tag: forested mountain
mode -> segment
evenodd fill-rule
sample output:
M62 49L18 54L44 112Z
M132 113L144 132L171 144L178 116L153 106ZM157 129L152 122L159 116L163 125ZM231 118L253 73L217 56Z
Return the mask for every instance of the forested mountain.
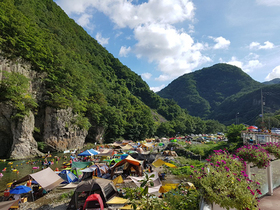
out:
M59 148L68 148L73 147L73 139L77 133L77 127L88 132L86 136L87 141L103 140L110 142L119 138L139 140L156 135L161 136L167 135L173 136L179 133L183 134L204 131L215 132L215 129L224 129L217 121L203 121L199 118L190 116L172 100L164 99L150 90L148 86L139 76L124 65L91 37L86 32L83 28L78 25L64 13L64 11L51 0L0 0L0 57L1 65L8 63L5 68L9 68L9 61L17 66L10 72L3 72L3 76L0 75L0 104L12 104L11 119L24 122L24 117L30 115L30 110L34 115L35 121L34 136L36 140L48 143L56 148L60 139ZM58 116L66 116L60 110L71 110L73 117L66 122L60 120ZM17 65L19 63L26 63L30 66L30 70L23 66L22 71L28 71L27 75L22 75ZM6 125L5 132L0 126L0 132L7 134L9 129ZM55 127L55 123L60 123L59 129ZM47 120L52 121L46 126ZM0 139L0 142L10 140ZM53 113L51 118L48 113ZM11 135L9 139L15 139ZM0 114L0 118L5 116ZM28 87L30 83L32 88Z
M268 85L276 84L280 84L280 78L276 78L270 81L264 82L263 83L263 84Z
M263 105L263 110L264 116L268 116L274 113L280 109L280 84L276 84L274 85L268 85L250 92L246 93L241 92L237 94L233 95L229 97L218 107L210 114L209 118L218 120L226 124L238 123L251 124L256 124L254 123L262 118L260 116L262 113L261 101L263 101L264 107ZM272 125L272 117L271 119L271 123L265 121L267 128L272 126L268 125L270 124ZM267 121L270 119L266 119ZM276 126L280 126L280 124Z
M198 116L207 119L210 114L221 105L222 102L230 96L242 92L247 92L259 88L263 86L262 84L253 80L250 76L245 73L239 68L231 65L225 64L217 64L210 67L199 70L182 76L178 78L173 81L165 88L157 94L165 98L174 99L182 108L186 108L189 112L190 115Z

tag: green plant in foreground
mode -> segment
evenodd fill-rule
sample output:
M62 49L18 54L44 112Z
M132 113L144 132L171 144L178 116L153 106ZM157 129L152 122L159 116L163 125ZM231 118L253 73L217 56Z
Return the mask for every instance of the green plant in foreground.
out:
M211 203L215 203L226 209L233 208L240 210L258 210L258 201L257 195L261 193L260 189L259 184L249 179L245 169L247 164L241 160L238 156L232 155L225 151L219 150L214 152L215 154L207 159L208 163L204 167L199 170L195 170L193 174L193 181L207 202Z

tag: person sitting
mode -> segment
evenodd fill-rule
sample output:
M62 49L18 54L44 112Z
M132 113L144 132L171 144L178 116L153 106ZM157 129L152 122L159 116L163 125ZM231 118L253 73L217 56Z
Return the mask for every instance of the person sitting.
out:
M252 136L249 140L249 144L253 145L254 141L252 138Z

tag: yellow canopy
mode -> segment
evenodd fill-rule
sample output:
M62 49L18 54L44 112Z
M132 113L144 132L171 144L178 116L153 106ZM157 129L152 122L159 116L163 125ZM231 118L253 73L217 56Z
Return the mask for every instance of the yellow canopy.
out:
M126 205L120 208L118 209L123 210L133 210L133 209L132 205Z
M116 196L114 197L105 203L107 203L109 205L120 204L124 204L128 202L130 200L119 197Z
M173 189L176 189L178 185L179 184L166 184L162 186L161 186L159 190L159 193L164 193L168 192Z
M124 182L122 176L120 175L117 177L113 180L112 180L114 184L114 185L123 183Z
M165 165L172 168L176 168L178 167L173 164L165 162Z
M173 168L177 168L174 164L168 163L160 159L157 160L152 163L155 167L159 167L163 165L164 164L169 167Z
M155 161L151 164L154 165L155 167L159 167L161 166L166 162L160 159L159 159Z

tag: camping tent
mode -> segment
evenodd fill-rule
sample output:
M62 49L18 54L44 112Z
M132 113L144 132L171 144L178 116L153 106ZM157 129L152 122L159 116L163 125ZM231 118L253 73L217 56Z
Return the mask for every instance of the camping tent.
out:
M117 191L112 181L100 178L96 178L98 179L93 179L86 181L82 181L77 187L71 199L71 200L67 209L77 209L82 205L83 205L85 201L88 196L94 193L96 193L100 194L104 204L117 193Z
M88 150L87 150L77 155L80 156L91 156L99 154L99 152L95 150L92 149Z
M112 180L114 184L115 185L120 184L124 182L122 176L120 175L117 177L113 180Z
M56 187L57 186L62 182L64 181L61 177L56 174L51 168L47 168L45 169L40 171L26 176L17 181L16 184L24 182L32 178L43 188L47 191L49 191Z
M98 155L100 152L96 150L92 149L89 149L90 152L94 155Z
M142 174L142 169L141 165L142 161L137 160L132 157L129 154L126 158L121 161L117 163L113 166L111 168L111 179L114 175L114 172L116 168L125 164L126 164L123 171L128 174L130 173L132 167L136 172L137 174L141 176Z
M67 170L62 170L59 174L59 176L65 181L61 183L63 184L67 184L65 183L69 184L69 183L78 181L78 178L71 172Z

